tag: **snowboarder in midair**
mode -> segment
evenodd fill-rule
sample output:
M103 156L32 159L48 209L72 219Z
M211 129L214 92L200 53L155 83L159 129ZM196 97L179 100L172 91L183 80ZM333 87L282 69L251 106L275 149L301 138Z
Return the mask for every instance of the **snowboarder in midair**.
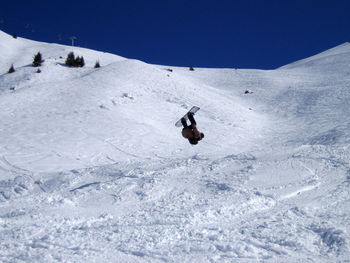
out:
M181 120L182 126L183 124L182 135L183 137L189 140L190 144L196 145L198 142L204 138L204 134L202 133L198 130L196 124L197 126L195 119L194 121L193 113L189 112L187 115L189 120L190 120L191 125L188 126L185 118L182 118Z

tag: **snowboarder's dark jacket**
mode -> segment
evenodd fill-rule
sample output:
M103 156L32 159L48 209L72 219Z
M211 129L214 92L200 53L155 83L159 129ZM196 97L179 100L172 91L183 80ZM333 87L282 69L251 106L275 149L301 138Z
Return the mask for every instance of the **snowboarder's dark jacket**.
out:
M183 118L181 121L183 126L182 135L184 138L188 139L191 144L197 144L203 137L204 139L204 134L200 132L197 128L196 123L194 119L192 114L189 114L188 116L191 123L191 124L192 125L188 126L185 119Z

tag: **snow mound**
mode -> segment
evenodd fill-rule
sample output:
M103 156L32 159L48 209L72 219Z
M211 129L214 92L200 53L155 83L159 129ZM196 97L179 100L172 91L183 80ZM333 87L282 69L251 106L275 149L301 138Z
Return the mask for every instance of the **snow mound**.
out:
M339 73L344 73L348 70L346 68L350 54L350 43L348 42L328 50L319 54L295 62L281 67L281 69L300 69L314 71L318 73L327 71L327 75Z

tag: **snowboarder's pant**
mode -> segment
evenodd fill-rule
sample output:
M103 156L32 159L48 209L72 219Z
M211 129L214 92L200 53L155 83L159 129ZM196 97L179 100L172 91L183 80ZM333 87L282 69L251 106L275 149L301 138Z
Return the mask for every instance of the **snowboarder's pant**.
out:
M196 125L196 122L192 114L188 114L188 117L191 123L191 127L193 125ZM186 120L183 118L182 117L181 122L182 124L184 128L190 127L187 125L187 124Z
M188 117L191 123L192 124L196 125L196 122L193 116L193 114L188 114Z

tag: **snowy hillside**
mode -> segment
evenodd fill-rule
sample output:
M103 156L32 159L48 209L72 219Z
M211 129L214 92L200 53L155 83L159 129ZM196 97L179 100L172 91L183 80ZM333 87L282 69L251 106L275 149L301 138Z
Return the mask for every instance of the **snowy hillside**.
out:
M15 39L0 30L0 262L346 262L350 261L350 194L350 106L350 44L346 43L318 55L270 71L239 69L194 69L153 65L87 49L37 42L20 38ZM194 147L181 137L181 130L173 124L194 104L202 108L195 116L200 130L206 134L204 140ZM67 68L64 63L70 51L85 58L86 66L82 68ZM45 61L39 74L31 65L34 55L40 51ZM15 68L15 73L6 73L12 63ZM101 68L93 68L96 61L100 62Z

